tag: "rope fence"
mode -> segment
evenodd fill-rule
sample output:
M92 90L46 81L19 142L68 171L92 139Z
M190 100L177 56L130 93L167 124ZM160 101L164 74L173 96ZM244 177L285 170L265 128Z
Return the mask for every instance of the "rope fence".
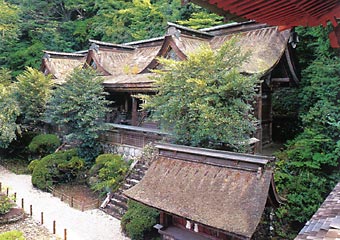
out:
M3 193L9 196L9 188L2 185L2 182L0 182L0 193ZM46 222L44 222L44 213L42 212L40 212L40 224L43 225L45 224L46 226ZM53 235L57 234L56 233L56 222L57 221L53 220L53 225L52 229L53 231ZM29 207L29 214L31 218L33 214L33 207L31 204ZM21 198L21 206L20 206L24 212L25 207L24 204L24 198ZM64 229L63 234L64 232L63 240L67 240L67 229ZM17 193L15 191L13 195L14 197L13 201L16 203L17 202L16 195L17 197ZM85 205L84 206L85 208Z
M59 191L52 187L47 187L47 191L48 191L55 197L60 198L60 200L66 203L71 207L82 211L90 210L94 209L99 208L100 204L100 199L98 199L90 201L79 200L60 191Z

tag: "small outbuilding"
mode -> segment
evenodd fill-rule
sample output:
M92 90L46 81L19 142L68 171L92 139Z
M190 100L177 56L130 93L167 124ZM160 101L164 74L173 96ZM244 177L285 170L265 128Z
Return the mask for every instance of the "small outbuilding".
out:
M157 226L163 238L169 240L231 239L250 239L256 230L266 207L277 207L282 202L276 191L273 180L273 171L270 166L274 158L269 157L198 148L168 144L156 144L159 155L151 165L140 183L124 192L127 197L131 199L159 210L160 214L160 221Z

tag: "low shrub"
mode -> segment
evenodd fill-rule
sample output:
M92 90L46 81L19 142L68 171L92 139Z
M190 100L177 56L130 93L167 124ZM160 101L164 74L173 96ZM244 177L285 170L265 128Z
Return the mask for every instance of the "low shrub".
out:
M41 134L34 137L28 147L30 152L33 154L35 154L41 156L45 156L54 152L61 143L57 135L51 134Z
M7 195L4 195L0 194L0 215L7 213L14 205L14 204L11 200Z
M119 155L113 154L102 154L97 157L95 163L91 169L90 172L91 177L97 179L91 182L91 186L93 190L103 192L112 192L118 189L120 184L124 179L130 165Z
M0 240L25 240L25 237L24 237L22 232L21 231L13 230L14 231L3 232L5 233L0 233Z
M32 170L32 184L38 188L44 190L48 187L51 187L53 184L58 183L69 182L75 179L84 169L85 161L77 156L77 149L72 149L55 153L46 156L40 160L36 160L32 161L28 168Z
M159 212L155 209L146 206L135 201L129 200L128 203L128 210L122 218L121 223L122 230L133 240L141 240L146 239L150 239L157 234L157 233L153 226L158 223L159 216Z

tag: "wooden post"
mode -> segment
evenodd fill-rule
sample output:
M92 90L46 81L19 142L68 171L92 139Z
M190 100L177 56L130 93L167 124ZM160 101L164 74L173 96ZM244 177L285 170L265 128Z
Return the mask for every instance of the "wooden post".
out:
M14 201L16 204L17 195L16 191L14 194Z
M64 196L63 192L61 196L61 201L63 201L64 197Z
M53 234L56 234L56 221L54 219L53 224Z
M0 181L0 194L2 191L2 183Z
M74 199L72 195L71 200L71 207L75 206L74 205Z
M137 99L133 97L132 98L132 115L131 124L132 126L136 126L138 122L137 105Z
M33 215L32 206L31 204L30 206L30 216L32 216Z
M21 201L21 208L24 209L24 198L22 198Z
M100 206L100 201L101 200L97 199L97 208L101 207Z
M81 211L84 212L84 201L82 201L81 207Z
M67 229L64 229L64 240L67 240Z
M8 197L9 193L9 188L7 188L6 190L6 194Z
M43 211L42 213L41 211L41 223L43 226L44 222Z

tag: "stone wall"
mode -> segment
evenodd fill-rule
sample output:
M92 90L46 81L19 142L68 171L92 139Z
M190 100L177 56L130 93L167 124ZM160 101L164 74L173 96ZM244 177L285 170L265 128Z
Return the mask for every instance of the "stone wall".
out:
M102 148L103 146L104 153L109 153L118 154L122 156L126 161L133 160L135 161L137 159L142 155L142 149L137 147L126 145L116 144L102 143Z

